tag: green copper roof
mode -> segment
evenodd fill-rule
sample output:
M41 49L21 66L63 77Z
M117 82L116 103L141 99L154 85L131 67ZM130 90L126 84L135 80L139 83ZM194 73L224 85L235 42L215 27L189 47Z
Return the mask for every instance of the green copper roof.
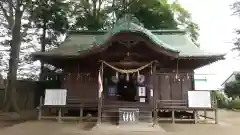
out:
M156 34L157 38L166 44L170 45L174 48L179 51L179 56L182 57L193 57L210 56L215 56L222 55L224 54L219 54L208 52L207 52L203 50L197 46L190 40L186 34L182 33L177 33L173 34L169 33L164 33L160 34Z
M106 40L107 40L113 36L114 35L121 32L139 32L143 34L144 34L156 44L170 51L177 52L178 52L178 50L167 44L163 42L155 35L150 31L146 29L140 25L138 25L135 23L126 21L125 19L121 19L123 20L119 20L113 27L114 28L109 29L109 30L104 36L96 38L94 41L95 44L98 45L104 44Z
M148 30L146 29L140 24L135 23L131 21L130 22L123 19L124 20L119 20L113 27L107 31L89 31L71 32L63 43L57 48L47 52L37 52L32 55L39 56L76 56L83 52L87 50L91 50L91 48L97 47L103 45L109 39L116 34L120 32L136 32L141 33L145 36L152 40L155 44L156 45L169 51L177 53L180 58L193 57L222 57L225 55L223 54L216 54L207 52L202 50L198 47L187 37L185 32L180 30Z

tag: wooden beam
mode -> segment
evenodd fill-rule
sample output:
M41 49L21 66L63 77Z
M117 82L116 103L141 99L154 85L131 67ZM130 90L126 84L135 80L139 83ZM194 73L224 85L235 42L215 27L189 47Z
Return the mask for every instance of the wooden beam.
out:
M108 52L104 55L101 56L106 57L126 57L127 56L127 52L117 52L111 53L113 52ZM149 55L136 53L137 52L129 52L129 57L133 57L144 58L149 58Z
M120 67L124 67L122 68L126 67L124 68L128 67L126 68L131 67L129 68L134 67L139 67L149 64L149 62L143 62L131 61L127 62L126 60L126 62L122 61L123 62L109 62L110 65Z
M153 120L153 124L156 125L158 121L157 120L157 116L158 118L157 113L157 85L158 81L157 83L156 72L156 63L153 63L153 68L152 66L153 70L153 118L154 116Z

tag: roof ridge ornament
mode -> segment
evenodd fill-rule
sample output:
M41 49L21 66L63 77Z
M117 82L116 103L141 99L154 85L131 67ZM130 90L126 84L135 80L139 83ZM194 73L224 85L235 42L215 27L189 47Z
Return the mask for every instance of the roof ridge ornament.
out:
M98 45L98 43L96 43L100 40L103 40L109 37L113 36L114 33L117 33L121 31L126 30L137 31L141 29L144 29L143 23L140 22L134 15L130 14L125 14L125 15L117 20L111 28L110 26L107 30L107 33L102 37L94 37L94 45ZM131 25L139 26L140 27L136 27L139 29L135 29L131 27Z
M110 29L112 29L116 26L120 25L127 22L128 23L128 27L130 27L130 23L133 23L138 25L142 27L144 27L143 23L140 22L137 18L138 17L136 17L132 14L125 14L125 15L117 20L113 26L114 27Z

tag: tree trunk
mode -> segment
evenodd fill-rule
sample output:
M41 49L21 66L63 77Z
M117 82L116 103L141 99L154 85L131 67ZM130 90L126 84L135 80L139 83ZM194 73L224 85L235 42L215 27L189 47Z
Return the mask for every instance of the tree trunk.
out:
M17 76L17 72L18 66L19 56L21 41L21 23L22 13L20 10L15 12L15 22L12 31L12 36L10 54L9 65L9 69L7 79L7 94L5 105L3 109L5 111L10 111L19 112L20 110L17 104L17 93L16 88Z
M46 35L47 27L46 26L47 22L45 20L43 23L43 31L41 39L41 52L45 52L46 48ZM44 72L44 63L45 62L41 61L41 66L40 71L41 69L40 74L40 80L44 80L44 74L43 76Z

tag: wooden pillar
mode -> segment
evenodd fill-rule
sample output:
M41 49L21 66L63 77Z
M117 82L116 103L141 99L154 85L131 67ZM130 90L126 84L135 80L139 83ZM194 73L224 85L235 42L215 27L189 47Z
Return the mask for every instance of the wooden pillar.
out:
M175 124L175 110L174 109L170 110L172 111L172 124Z
M61 106L58 110L58 122L61 122L62 113L61 108Z
M208 111L204 110L204 118L206 121L207 117L207 112Z
M197 124L198 120L198 114L197 110L195 110L193 111L194 115L194 124Z
M98 87L98 91L99 95L98 93L98 117L97 124L101 124L102 111L103 97L103 93L101 93L103 92L99 93L99 89ZM101 61L101 66L99 72L100 70L100 72L102 83L103 86L103 64Z
M153 91L154 87L153 89L154 85L153 73L153 69L151 65L151 69L149 78L149 82L148 82L150 86L149 88L148 97L148 102L149 106L153 106Z
M84 121L83 120L83 107L84 106L80 105L80 122Z
M41 120L42 116L42 108L43 100L41 95L40 100L38 111L38 120Z
M98 101L98 119L97 123L100 124L101 124L102 108L102 97L100 97Z
M212 106L214 109L215 120L215 124L218 124L219 123L218 114L218 105L217 100L216 93L211 92L212 98L213 96Z
M153 72L152 76L153 82L153 118L154 116L153 120L153 124L156 125L158 121L157 110L157 84L156 69L156 62L154 62L153 65Z
M216 107L215 112L215 124L218 124L219 123L218 116L218 109Z

